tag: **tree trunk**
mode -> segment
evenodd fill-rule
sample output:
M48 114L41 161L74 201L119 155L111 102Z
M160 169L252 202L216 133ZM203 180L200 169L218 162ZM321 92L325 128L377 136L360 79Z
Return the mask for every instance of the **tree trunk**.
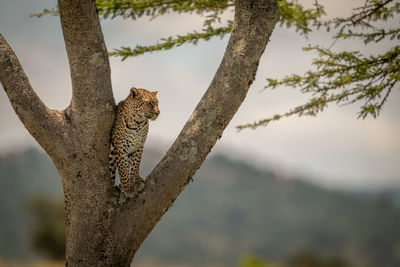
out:
M66 225L66 266L129 266L136 252L149 233L180 193L200 166L243 101L256 74L258 63L278 18L278 11L274 0L237 0L233 28L225 54L215 76L206 92L176 140L164 157L147 178L145 190L133 199L127 199L120 193L116 192L111 183L108 170L108 159L110 132L114 117L115 103L112 92L108 57L95 6L95 0L59 0L58 4L63 32L70 66L72 83L72 99L70 105L63 111L49 110L34 92L14 53L0 34L0 80L17 114L28 130L51 157L61 175L65 199Z

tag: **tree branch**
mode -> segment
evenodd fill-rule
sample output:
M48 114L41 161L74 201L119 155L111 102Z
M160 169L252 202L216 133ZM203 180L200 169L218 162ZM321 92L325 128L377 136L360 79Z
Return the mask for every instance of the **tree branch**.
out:
M108 167L108 157L110 145L110 133L114 118L115 102L112 91L110 66L107 51L94 0L58 0L59 14L69 63L72 85L72 96L71 103L65 111L65 115L68 121L70 133L70 145L66 148L67 152L64 161L59 163L58 169L63 181L66 217L66 266L90 266L101 265L101 261L98 257L100 248L104 239L101 233L106 232L111 220L105 215L110 213L109 192L114 189L110 183ZM86 235L89 230L93 232Z
M71 111L79 113L80 118L87 122L96 120L102 124L105 122L99 119L99 114L108 113L108 115L113 114L115 103L112 91L110 69L108 55L96 9L95 1L91 0L59 0L58 5L61 23L69 62L72 84L72 92Z
M9 99L14 110L23 124L29 132L46 151L52 156L61 156L62 152L59 143L65 141L63 134L65 129L63 126L65 122L62 112L54 110L48 109L35 92L31 86L27 77L17 57L12 49L0 33L0 81Z
M111 74L108 55L94 0L58 0L58 5L62 29L69 63L72 85L72 97L70 106L64 111L73 132L70 140L80 140L80 142L74 142L74 147L79 151L84 151L90 155L101 153L101 157L104 161L108 160L110 132L114 119L115 101L113 95L111 81Z
M251 84L255 77L259 60L265 48L273 29L279 18L278 11L275 1L271 0L237 0L233 28L225 54L216 74L207 91L199 103L175 142L164 157L147 178L145 190L133 200L128 200L121 212L114 222L114 227L110 235L115 236L124 235L130 238L124 239L127 243L116 244L113 253L121 253L124 247L130 248L129 255L133 255L148 234L177 197L200 166L225 129L243 101Z

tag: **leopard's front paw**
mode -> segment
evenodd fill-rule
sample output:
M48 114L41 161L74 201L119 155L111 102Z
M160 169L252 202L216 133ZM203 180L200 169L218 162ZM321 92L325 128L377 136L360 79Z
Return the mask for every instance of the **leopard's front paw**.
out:
M123 188L122 186L122 190L127 198L135 198L145 187L145 183L143 179L139 179L141 180L137 180L132 184L130 184L129 188Z
M135 183L135 187L137 188L139 194L145 187L145 182L143 178L139 178L141 179L139 180Z

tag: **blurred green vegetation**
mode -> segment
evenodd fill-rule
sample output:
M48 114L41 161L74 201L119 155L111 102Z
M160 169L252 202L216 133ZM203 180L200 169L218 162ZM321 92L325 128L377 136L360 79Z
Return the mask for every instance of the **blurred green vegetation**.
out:
M248 256L244 258L241 262L240 267L348 267L347 263L343 259L337 258L324 258L318 255L312 251L300 251L292 255L283 263L270 263L266 261L263 261L258 258L254 256Z
M258 258L254 256L246 256L240 263L240 267L285 267L284 265L276 263L269 263L265 261L262 261Z
M230 160L223 156L214 156L207 160L194 178L147 239L135 257L135 262L138 266L150 262L157 266L237 266L245 254L250 253L261 259L268 259L268 263L256 259L246 258L240 263L246 266L291 267L315 266L326 267L350 267L400 266L400 209L387 199L377 195L328 190L296 179L281 178L279 173L258 169L242 162ZM61 186L57 173L47 155L34 151L28 151L23 153L0 157L0 218L0 257L4 259L31 259L36 255L46 255L53 258L61 257L63 232L63 220ZM157 159L149 157L143 162L144 172L148 171ZM56 252L50 252L45 248L54 248ZM394 189L392 195L399 195ZM35 252L34 247L41 249Z
M342 259L338 257L332 258L325 258L318 255L314 252L309 250L307 251L301 251L289 257L287 261L287 266L292 267L348 267L349 265Z
M15 261L2 261L0 258L0 267L61 267L65 266L65 263L62 261L56 261L44 260L40 260L33 262L26 263Z
M62 196L62 185L55 167L47 155L36 150L31 149L23 152L18 152L0 155L0 254L0 258L9 259L31 259L34 255L30 243L30 229L34 222L33 216L29 209L29 204L35 196L43 195L49 197L58 197Z
M34 215L35 219L35 223L31 229L31 241L32 247L45 257L55 260L61 260L65 259L65 218L63 202L62 200L51 199L44 197L35 197L29 205L31 211Z

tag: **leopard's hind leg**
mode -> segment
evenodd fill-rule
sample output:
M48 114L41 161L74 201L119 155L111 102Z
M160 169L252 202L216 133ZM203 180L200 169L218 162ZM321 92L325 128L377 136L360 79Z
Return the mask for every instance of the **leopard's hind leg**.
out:
M143 146L132 153L128 154L128 156L130 163L130 171L132 179L131 181L132 185L131 185L134 189L132 190L139 192L143 190L145 186L145 181L139 174L139 169L143 152Z
M120 185L122 190L126 197L130 198L134 198L140 192L144 189L145 185L144 179L139 176L139 167L142 153L143 149L142 148L129 154L123 154L118 155L117 162L118 170L120 177Z

